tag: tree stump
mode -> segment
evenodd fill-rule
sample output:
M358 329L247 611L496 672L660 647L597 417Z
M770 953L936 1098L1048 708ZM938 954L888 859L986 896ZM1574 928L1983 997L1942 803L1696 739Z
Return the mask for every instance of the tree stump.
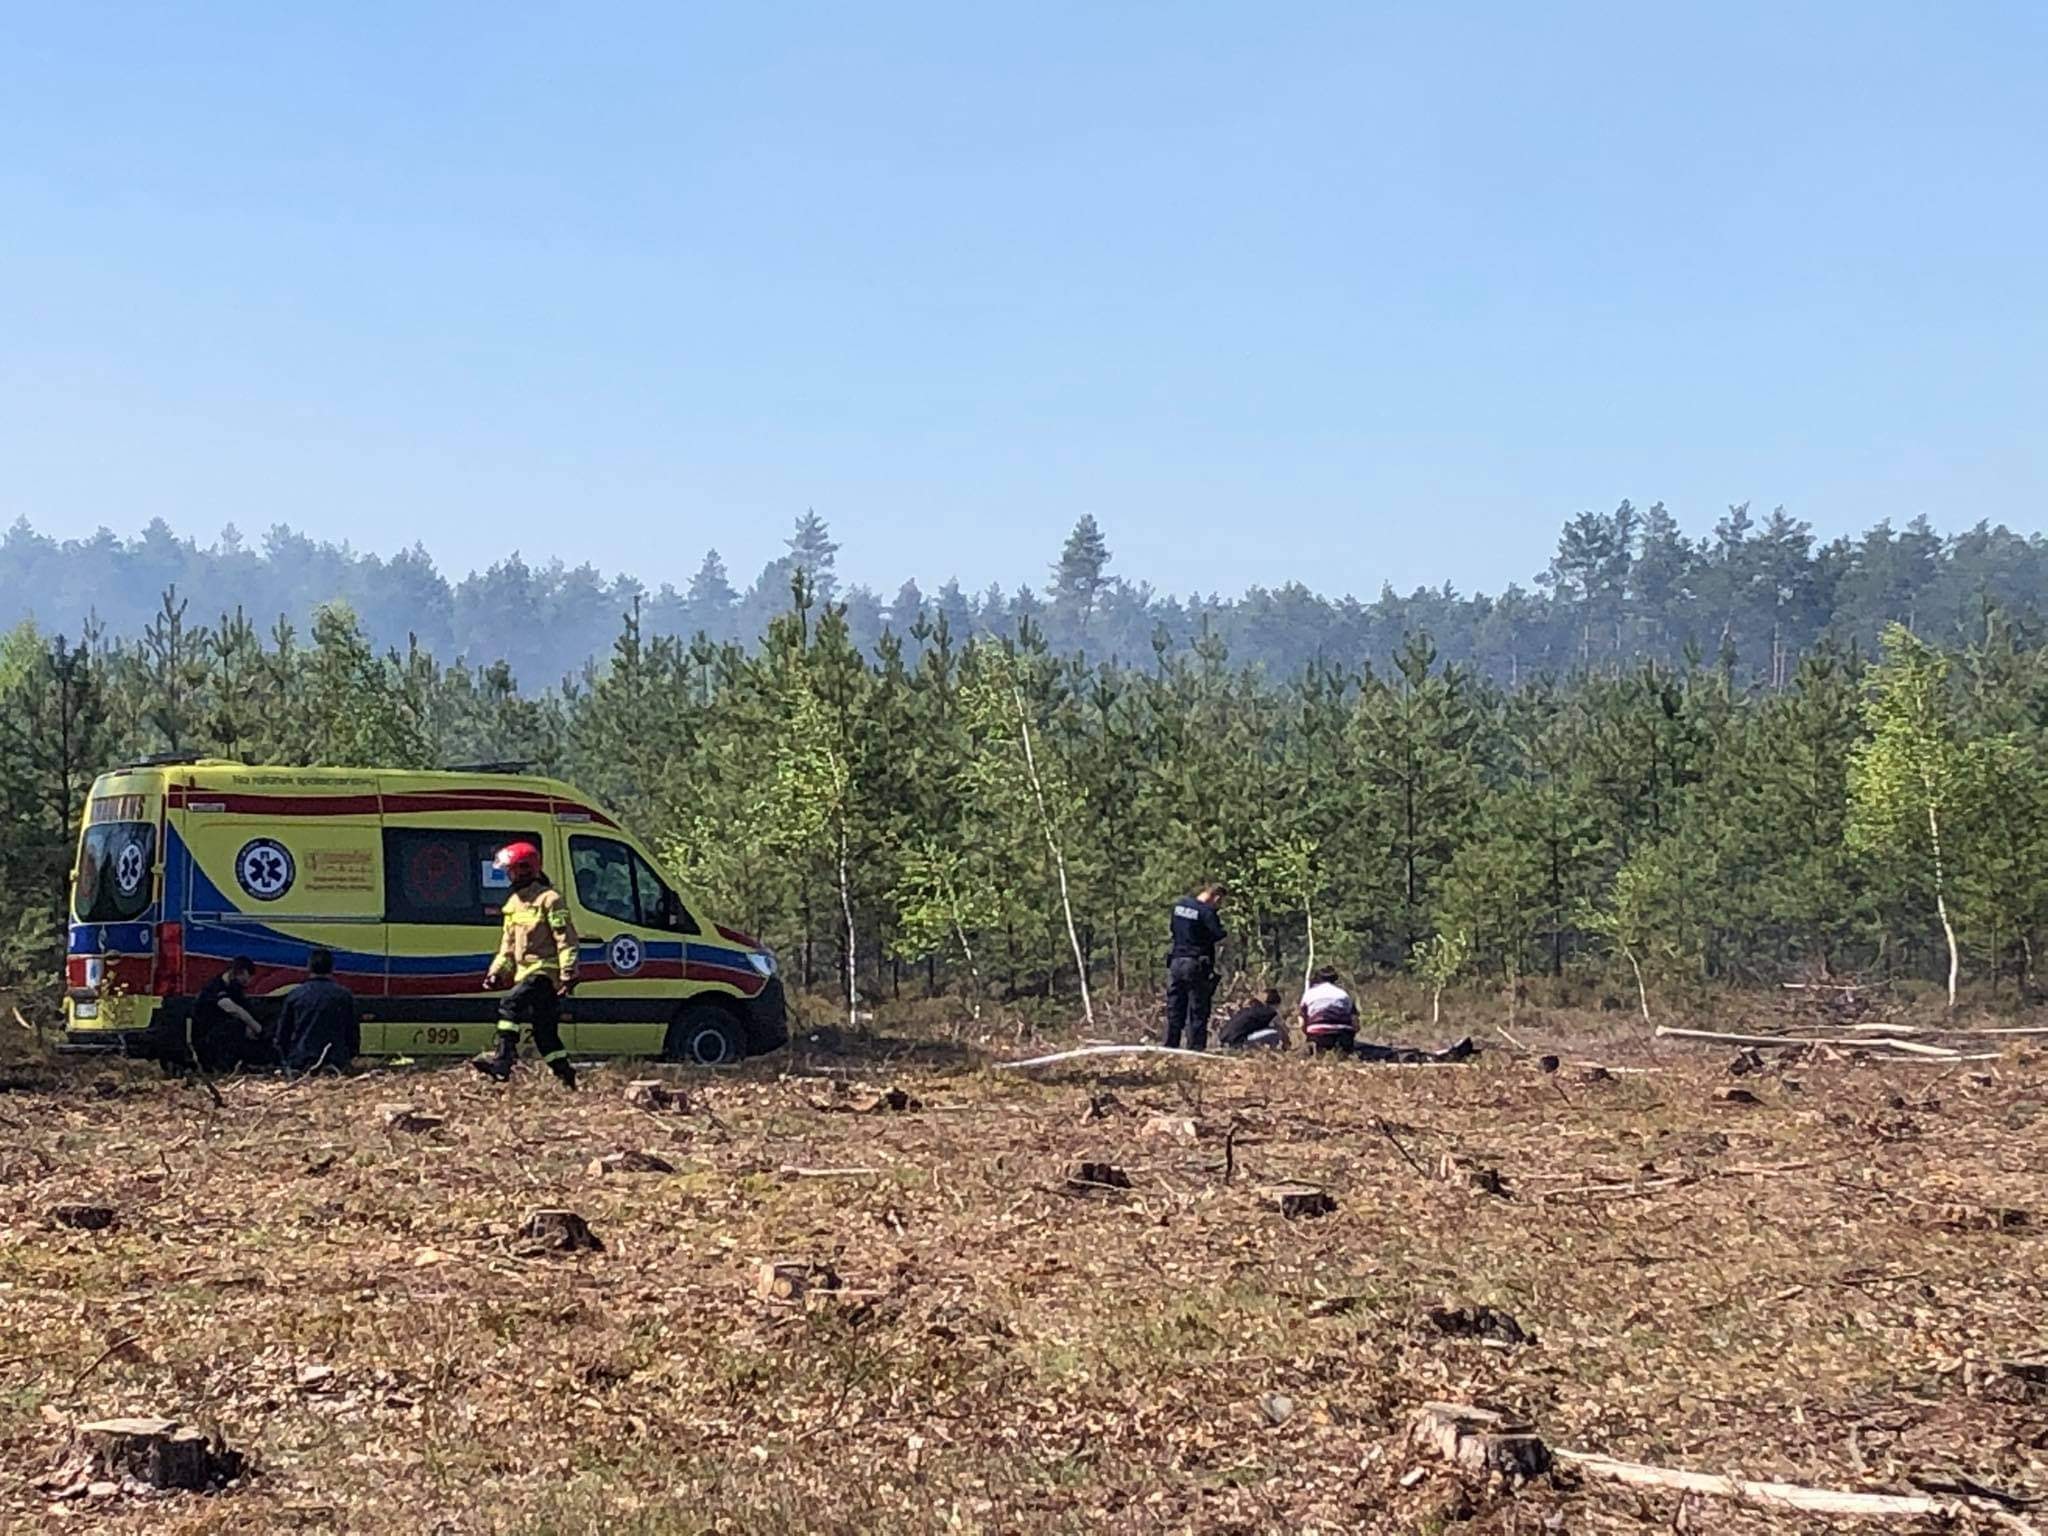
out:
M1085 1193L1099 1193L1115 1190L1127 1190L1131 1188L1131 1180L1127 1172L1119 1166L1107 1162L1085 1161L1078 1164L1069 1176L1069 1184Z
M529 1212L522 1224L519 1236L557 1252L603 1251L603 1244L580 1214L567 1209L544 1208Z
M1315 1186L1299 1184L1272 1186L1262 1192L1269 1203L1287 1219L1315 1219L1332 1213L1337 1209L1335 1200L1327 1191Z
M216 1439L167 1419L129 1418L100 1421L82 1426L78 1432L79 1441L105 1478L116 1480L130 1479L158 1489L203 1490L222 1485L240 1474L244 1459Z
M423 1134L445 1124L445 1116L420 1111L415 1105L400 1103L388 1103L378 1106L386 1130L411 1134Z
M1463 1185L1477 1191L1503 1199L1513 1200L1513 1195L1507 1179L1497 1168L1479 1164L1471 1160L1446 1153L1439 1158L1435 1170L1436 1177L1443 1182Z
M1127 1115L1133 1112L1112 1091L1091 1092L1089 1105L1082 1118L1088 1121L1104 1119L1112 1115Z
M1479 1476L1497 1476L1511 1484L1520 1484L1551 1469L1551 1456L1548 1448L1528 1425L1514 1422L1499 1414L1464 1405L1432 1402L1424 1405L1415 1420L1411 1435L1413 1444L1435 1453L1450 1465Z
M52 1206L48 1212L49 1219L55 1226L84 1231L103 1231L114 1226L117 1218L114 1208L100 1205L76 1203L65 1203Z
M921 1099L897 1085L881 1088L858 1088L848 1083L835 1081L828 1086L825 1099L811 1099L812 1107L825 1112L861 1114L910 1113L919 1111L924 1107Z
M657 1079L644 1079L630 1082L625 1089L625 1101L632 1106L652 1111L680 1111L686 1107L686 1097L683 1092Z
M1469 1177L1470 1187L1480 1192L1503 1199L1513 1199L1506 1177L1497 1168L1485 1167L1473 1171Z
M2021 1208L1976 1205L1964 1203L1950 1203L1938 1207L1937 1224L1949 1229L1962 1232L2019 1230L2034 1226L2033 1213Z
M757 1293L762 1300L787 1304L802 1303L815 1294L835 1292L843 1288L841 1277L828 1265L797 1261L766 1261L761 1264L757 1279Z
M1511 1314L1486 1305L1431 1308L1426 1314L1427 1322L1439 1332L1449 1336L1489 1340L1509 1346L1518 1346L1535 1342Z
M1306 1310L1308 1316L1317 1318L1340 1316L1354 1312L1364 1301L1364 1297L1356 1295L1339 1295L1319 1298L1310 1303Z
M624 1150L594 1158L587 1166L587 1174L596 1177L610 1175L644 1173L673 1174L676 1166L657 1154L638 1150Z
M2018 1395L2025 1399L2048 1401L2048 1357L2040 1360L2009 1360L2001 1363L2001 1370L2016 1386Z

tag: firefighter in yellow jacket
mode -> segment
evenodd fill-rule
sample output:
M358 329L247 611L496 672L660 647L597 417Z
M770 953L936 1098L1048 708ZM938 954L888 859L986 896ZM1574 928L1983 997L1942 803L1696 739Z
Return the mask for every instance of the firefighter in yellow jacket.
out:
M544 875L539 848L530 843L518 842L501 849L494 865L507 874L511 887L503 906L503 931L500 946L484 981L488 989L512 983L498 1008L496 1049L471 1059L475 1069L501 1082L509 1080L516 1058L521 1025L530 1027L537 1051L561 1083L573 1089L577 1081L559 1032L560 1001L575 985L578 941L566 902Z

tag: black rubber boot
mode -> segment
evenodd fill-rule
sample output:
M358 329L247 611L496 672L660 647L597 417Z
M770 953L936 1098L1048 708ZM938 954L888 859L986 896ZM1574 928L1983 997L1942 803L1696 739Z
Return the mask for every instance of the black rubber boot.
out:
M577 1088L577 1076L571 1063L567 1059L551 1062L549 1065L557 1080L565 1088L572 1090Z
M471 1065L479 1072L501 1083L509 1081L516 1060L517 1036L509 1031L502 1031L497 1034L495 1049L471 1058Z

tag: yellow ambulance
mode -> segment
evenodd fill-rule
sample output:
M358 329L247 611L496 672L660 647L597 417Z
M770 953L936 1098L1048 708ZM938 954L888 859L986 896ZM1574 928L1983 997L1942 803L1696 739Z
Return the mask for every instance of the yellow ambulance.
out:
M715 1066L776 1049L787 1041L784 995L772 953L752 937L712 922L682 896L647 848L604 809L562 781L490 768L442 771L263 767L218 760L153 760L101 775L88 798L73 880L64 1047L186 1060L194 995L239 956L254 961L253 1010L263 1020L305 975L309 951L325 947L335 955L335 977L357 995L365 1056L461 1055L482 1050L493 1040L496 1000L482 982L498 943L505 878L492 861L504 844L531 841L571 908L580 943L578 984L563 1008L563 1039L577 1056L643 1055Z

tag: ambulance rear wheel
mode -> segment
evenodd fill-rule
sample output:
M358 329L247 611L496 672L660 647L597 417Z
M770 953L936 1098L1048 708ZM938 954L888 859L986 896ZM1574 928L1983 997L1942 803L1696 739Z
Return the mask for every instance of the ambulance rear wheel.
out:
M670 1061L706 1066L735 1065L744 1058L746 1051L745 1036L739 1022L722 1009L711 1005L699 1005L683 1011L668 1029L663 1057Z

